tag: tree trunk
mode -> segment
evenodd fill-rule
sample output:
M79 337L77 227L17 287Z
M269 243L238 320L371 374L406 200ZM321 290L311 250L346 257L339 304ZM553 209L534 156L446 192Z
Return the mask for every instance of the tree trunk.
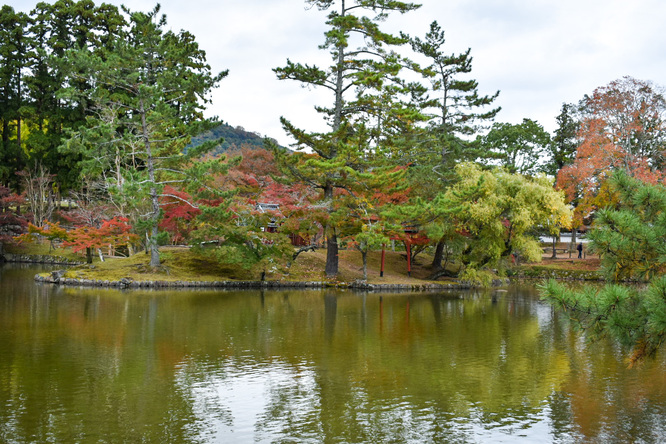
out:
M553 248L551 259L556 259L557 257L556 249L558 236L553 236L552 245L552 250Z
M431 267L434 272L442 268L441 263L443 259L444 246L445 246L443 239L440 239L437 243Z
M365 251L361 251L362 256L363 268L363 280L366 281L367 281L367 255L368 253L366 249Z
M330 233L327 237L327 252L325 272L327 277L333 277L337 276L338 272L338 247L337 236L334 228L330 228Z
M159 253L159 248L157 242L158 233L158 229L157 225L154 225L151 230L150 247L150 266L154 268L158 267L161 265Z
M144 105L143 98L140 98L140 109L142 128L142 133L146 154L146 165L148 170L150 183L152 184L150 190L150 196L152 205L151 224L152 222L151 235L149 240L150 258L150 266L154 268L161 266L157 241L158 235L158 227L160 211L159 200L156 184L154 159L152 155L149 130L146 120L146 112Z
M325 271L327 277L333 277L337 276L339 268L338 265L338 245L335 227L330 225L330 220L327 224L325 231L327 239L327 253ZM327 184L324 189L324 198L332 204L333 196L333 185Z

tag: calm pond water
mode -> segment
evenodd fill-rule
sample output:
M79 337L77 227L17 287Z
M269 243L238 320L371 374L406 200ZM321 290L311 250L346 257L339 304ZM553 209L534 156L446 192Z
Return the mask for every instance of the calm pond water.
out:
M219 443L272 442L286 443L559 442L658 442L666 440L666 360L660 358L628 370L619 349L609 342L589 344L563 318L539 300L533 287L516 287L507 292L456 292L433 294L369 294L333 291L130 291L66 288L35 284L32 278L39 268L9 265L0 268L0 443Z

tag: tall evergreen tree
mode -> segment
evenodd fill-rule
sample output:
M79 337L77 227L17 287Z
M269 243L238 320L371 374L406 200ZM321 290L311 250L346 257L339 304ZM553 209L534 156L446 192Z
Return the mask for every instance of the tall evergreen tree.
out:
M427 128L417 138L410 152L409 161L414 164L410 170L411 184L425 199L432 199L439 193L443 192L454 178L454 166L460 161L473 161L485 155L471 137L483 128L485 122L491 122L499 111L500 107L492 108L493 103L499 94L499 90L491 95L480 95L478 91L478 81L464 78L472 69L471 49L459 54L449 54L444 51L445 33L436 21L433 21L423 40L417 37L411 39L411 46L414 51L428 60L429 65L420 70L430 85L421 89L415 88L414 99L428 115L429 121ZM440 270L445 248L444 239L438 239L432 264L434 271ZM432 223L432 214L424 213L418 215L414 213L421 223Z
M314 155L301 152L291 156L279 155L283 164L295 179L321 189L322 193L321 205L328 213L326 224L327 251L326 274L331 277L338 274L338 234L336 216L336 191L353 194L353 190L367 180L369 161L385 155L388 144L387 131L407 125L420 114L397 99L406 90L398 74L406 63L392 48L408 43L407 37L389 34L381 30L380 23L390 13L405 13L419 7L415 4L392 0L306 0L306 4L330 11L327 22L328 28L321 49L329 50L330 64L327 68L287 61L286 66L274 69L279 79L295 80L305 85L328 90L333 97L329 105L317 107L317 111L323 115L331 130L325 133L311 133L299 128L283 117L281 121L285 129L297 142L298 149L310 149ZM376 167L373 174L376 178L382 172Z
M478 81L464 78L472 69L471 48L460 54L448 54L444 52L445 34L437 22L433 21L430 25L430 29L422 41L419 37L411 38L411 46L416 53L426 57L430 64L421 71L430 84L420 101L420 105L430 112L428 135L432 138L425 146L440 158L433 167L439 177L444 177L454 164L463 160L475 160L480 154L473 149L473 145L461 137L475 135L483 126L484 122L492 121L501 108L490 108L499 94L499 90L491 95L480 95L478 91Z
M22 123L26 93L24 75L29 66L30 38L28 34L29 17L24 13L16 12L11 6L5 5L0 10L0 122L1 126L0 165L0 181L14 184L16 177L13 173L23 168L25 158L22 148Z
M218 160L203 162L196 161L205 149L213 147L214 143L205 144L196 149L185 150L193 134L199 132L205 120L202 115L203 106L208 100L208 94L228 72L213 74L206 62L205 52L199 48L192 34L185 31L177 33L166 31L166 17L160 14L159 5L148 13L136 12L123 8L128 17L128 27L123 35L105 52L84 48L66 53L67 59L79 74L77 85L91 85L90 89L69 88L67 97L94 104L96 114L88 118L88 131L75 132L62 149L66 152L77 149L85 157L105 158L99 153L107 150L117 156L123 156L122 183L115 184L139 202L143 196L149 203L145 223L151 256L150 266L156 267L160 265L158 246L158 225L161 216L160 197L165 184L182 183L190 193L204 186L208 171L223 168Z
M56 186L63 191L77 185L79 170L73 166L81 159L72 154L58 153L57 149L66 130L75 129L83 124L89 107L83 96L73 99L60 96L59 91L69 85L81 90L89 88L83 81L83 77L72 71L74 67L67 63L65 55L68 51L84 49L97 52L111 50L111 41L116 40L126 21L116 6L105 4L96 7L92 0L59 0L52 4L41 2L30 12L31 23L29 28L32 47L30 53L30 70L26 75L25 81L29 97L24 108L27 116L25 123L29 133L23 143L28 156L28 167L35 171L43 167L56 176Z
M548 149L551 158L549 162L545 165L544 170L547 174L554 176L566 165L573 163L579 143L577 136L579 126L579 122L576 116L576 105L563 103L560 114L556 118L558 126L555 131Z

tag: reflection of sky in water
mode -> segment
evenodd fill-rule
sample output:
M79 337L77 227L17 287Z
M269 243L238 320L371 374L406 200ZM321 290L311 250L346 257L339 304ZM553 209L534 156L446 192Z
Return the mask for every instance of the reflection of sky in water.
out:
M329 436L326 431L327 426L322 423L320 390L315 369L307 364L296 366L281 362L251 363L251 358L244 361L232 359L206 365L189 361L181 365L176 373L177 385L185 393L189 392L194 405L195 422L190 425L194 442L230 443L235 442L297 442L301 443L346 442L343 436ZM482 443L545 442L556 441L562 443L578 442L579 437L570 429L553 432L551 410L547 402L537 407L502 415L491 414L461 398L457 404L464 403L467 414L461 415L457 412L444 412L433 402L418 406L410 400L410 396L394 396L381 400L371 399L361 386L353 389L353 405L344 406L348 412L336 419L340 422L352 420L356 425L347 423L342 428L364 430L362 442L475 442Z
M179 387L185 391L190 390L194 403L194 412L198 421L192 427L199 430L199 440L207 442L271 442L277 439L284 440L297 439L289 432L298 434L298 442L318 442L315 436L304 436L303 431L309 429L300 424L316 418L319 405L313 370L305 365L297 368L283 363L275 362L247 364L231 360L220 362L220 368L206 367L189 362L182 365L176 375Z

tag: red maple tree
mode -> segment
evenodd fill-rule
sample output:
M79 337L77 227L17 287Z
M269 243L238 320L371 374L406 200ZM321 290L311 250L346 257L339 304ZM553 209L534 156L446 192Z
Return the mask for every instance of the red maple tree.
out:
M20 209L25 201L23 196L11 192L9 188L0 185L0 244L12 241L14 237L20 235L28 225L27 219L24 215L20 214Z
M171 238L171 243L178 244L185 242L193 228L193 221L196 216L202 212L199 209L191 204L192 200L189 194L167 185L163 191L160 201L160 205L164 210L164 214L159 226L160 229L169 233Z
M637 80L630 77L624 77L596 90L582 101L582 118L578 136L582 142L577 149L575 161L559 171L557 178L557 186L565 191L569 200L576 204L575 218L579 225L585 216L593 213L595 209L613 202L614 198L603 185L613 170L624 169L632 176L650 183L663 182L666 175L666 100L658 87L648 82Z
M63 242L63 246L67 247L71 247L74 252L86 252L90 261L90 255L92 250L108 247L113 248L135 242L139 240L138 236L130 231L132 228L127 218L119 217L116 217L102 222L101 227L97 228L89 226L81 226L67 232L67 239Z

